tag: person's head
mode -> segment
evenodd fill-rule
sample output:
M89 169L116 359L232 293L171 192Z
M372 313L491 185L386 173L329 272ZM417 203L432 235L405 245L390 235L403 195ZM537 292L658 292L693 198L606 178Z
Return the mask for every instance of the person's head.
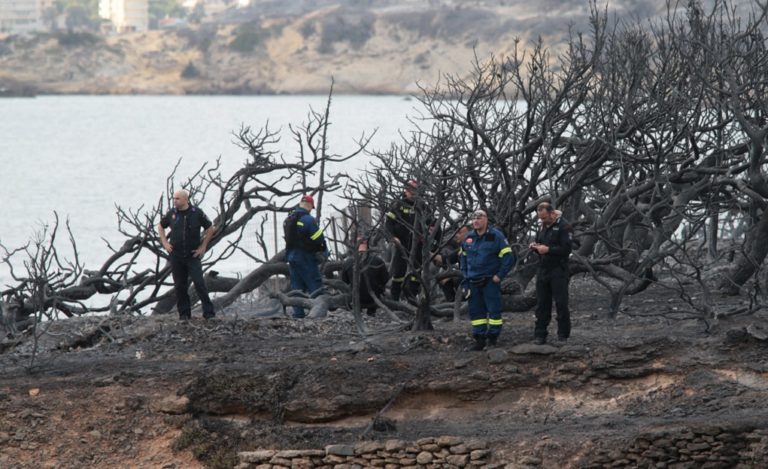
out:
M174 192L173 197L173 204L175 209L182 210L186 210L189 206L189 194L187 190L181 189Z
M364 252L368 251L369 245L369 239L364 236L358 236L357 241L357 248L358 252Z
M555 209L551 203L547 201L545 201L538 204L536 209L538 218L545 224L551 224L556 220L559 215L559 211Z
M300 207L310 211L315 208L314 201L314 200L312 196L308 194L306 194L302 196L302 197L299 204Z
M411 200L415 198L418 188L418 182L414 180L408 180L405 185L404 190L404 195L406 199Z
M486 230L488 225L488 219L487 214L483 209L479 209L474 211L471 218L472 227L477 231L481 232Z
M460 243L465 239L470 229L471 228L467 225L462 225L456 232L453 237L453 238L455 242Z

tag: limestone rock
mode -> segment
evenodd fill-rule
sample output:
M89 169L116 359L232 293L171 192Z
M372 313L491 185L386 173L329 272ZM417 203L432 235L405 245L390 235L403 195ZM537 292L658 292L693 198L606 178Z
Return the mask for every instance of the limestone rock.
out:
M255 463L261 463L270 460L277 452L273 450L260 450L258 451L241 452L237 454L240 462Z
M187 396L181 396L171 395L151 404L150 407L154 411L168 414L177 415L183 414L187 412L189 407L190 401Z
M354 456L355 452L353 447L349 445L330 445L325 447L325 451L327 455L348 456Z
M545 345L527 344L521 344L514 347L509 351L514 354L531 354L548 355L556 353L558 349L550 345L544 344Z

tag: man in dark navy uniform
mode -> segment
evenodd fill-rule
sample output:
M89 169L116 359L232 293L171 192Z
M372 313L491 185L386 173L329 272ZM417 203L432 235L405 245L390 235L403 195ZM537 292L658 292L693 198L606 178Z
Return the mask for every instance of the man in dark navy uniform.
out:
M537 213L541 226L536 236L536 241L528 247L539 254L540 260L536 283L537 300L536 319L534 334L535 344L545 344L547 336L547 328L551 320L552 303L553 299L557 307L557 334L559 340L564 341L569 338L571 330L570 314L568 306L568 293L569 271L568 262L572 249L572 228L561 215L549 202L542 202L537 207Z
M215 232L212 222L199 207L193 206L189 203L189 193L185 190L178 190L173 195L173 208L162 218L158 226L160 240L165 250L169 253L175 292L177 299L177 307L180 319L187 320L191 318L191 306L188 292L190 277L201 301L204 318L209 319L215 316L214 309L207 290L203 276L201 260ZM170 235L166 236L166 228L170 228ZM204 232L201 240L201 231Z
M419 185L416 180L408 180L405 185L402 196L391 204L386 213L385 229L393 243L395 249L390 268L392 276L390 291L390 295L393 300L399 301L402 291L413 300L420 290L419 277L422 261L422 251L425 240L429 238L429 231L434 229L432 218L424 201L418 197ZM408 268L414 269L409 273Z
M314 200L311 195L307 194L302 197L298 206L293 209L284 222L284 230L286 245L286 255L289 265L289 272L291 289L303 292L314 298L324 293L323 285L319 265L318 255L323 259L328 257L329 253L322 230L318 225L315 219L310 213L314 208ZM306 317L303 307L293 306L293 318L298 319Z

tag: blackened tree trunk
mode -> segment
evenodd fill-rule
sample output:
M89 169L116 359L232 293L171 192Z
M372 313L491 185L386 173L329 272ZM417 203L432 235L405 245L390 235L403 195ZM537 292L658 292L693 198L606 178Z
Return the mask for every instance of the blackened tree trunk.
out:
M728 271L720 283L719 288L724 293L734 295L738 294L740 289L757 271L768 253L768 211L764 210L763 211L758 222L748 233L746 242L743 249L735 258L732 266Z

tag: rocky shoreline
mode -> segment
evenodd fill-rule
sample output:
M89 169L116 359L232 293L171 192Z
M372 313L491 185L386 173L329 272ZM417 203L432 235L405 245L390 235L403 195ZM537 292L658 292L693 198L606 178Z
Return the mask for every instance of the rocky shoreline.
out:
M39 93L36 87L29 85L11 82L6 82L0 81L0 98L17 97L34 97Z

